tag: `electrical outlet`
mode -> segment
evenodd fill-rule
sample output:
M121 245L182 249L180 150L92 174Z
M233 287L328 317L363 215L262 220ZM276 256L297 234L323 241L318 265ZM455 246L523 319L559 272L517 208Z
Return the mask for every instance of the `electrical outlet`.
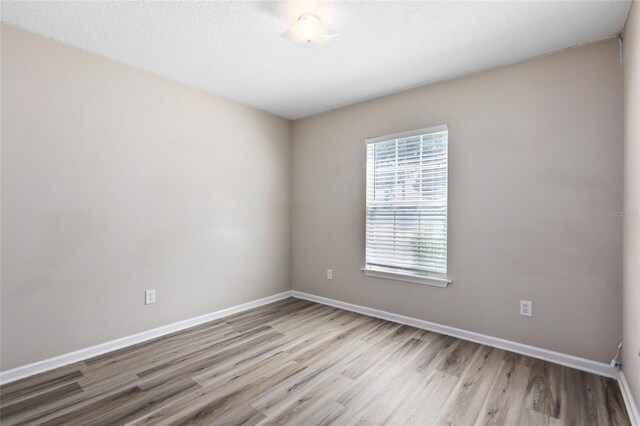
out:
M333 272L332 269L327 269L326 274L328 280L332 280L333 276Z
M531 317L532 315L532 301L520 300L520 315L523 316L527 316Z
M154 304L156 301L156 290L154 289L150 289L145 291L145 305Z

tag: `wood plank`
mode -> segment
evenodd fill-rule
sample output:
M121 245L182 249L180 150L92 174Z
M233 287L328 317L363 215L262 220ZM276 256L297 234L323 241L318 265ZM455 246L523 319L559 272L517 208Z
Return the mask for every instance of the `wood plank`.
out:
M531 366L529 381L527 385L526 393L525 406L530 409L559 420L562 407L562 397L564 376L562 366L541 360L534 360Z
M480 415L476 421L475 425L510 425L518 423L522 415L522 411L526 395L526 388L529 378L530 372L530 368L518 362L517 358L513 357L505 357L500 366L486 400L480 411Z
M594 376L589 379L595 381L599 381L602 389L604 404L604 408L606 411L609 424L616 425L630 425L630 418L628 413L618 384L616 380L609 378Z
M435 367L437 370L447 374L459 377L467 368L471 359L473 358L477 350L481 347L476 343L468 341L457 340L453 346L453 350L448 353L447 357L443 359L439 365Z
M548 416L544 414L528 408L524 406L522 413L521 420L519 424L523 425L532 426L563 426L563 424L560 420L553 417Z
M70 384L76 382L84 376L82 372L74 368L71 372L47 379L39 381L24 382L21 387L14 386L12 389L10 385L6 388L1 388L0 399L0 409L8 405L24 399L33 397Z
M429 375L424 375L424 380L415 387L407 397L395 416L391 416L384 421L384 424L393 425L428 425L435 424L438 414L457 386L460 380L459 377L449 375L432 369Z
M72 382L60 387L55 388L45 392L35 394L29 398L24 398L13 402L2 407L2 416L10 416L23 411L28 411L38 406L52 402L62 396L66 396L78 394L82 392L82 388L75 382Z
M361 422L366 423L384 416L383 409L380 404L387 403L390 394L397 393L393 388L402 386L399 380L393 380L408 373L420 374L415 372L419 354L427 347L427 343L419 339L411 338L395 351L376 369L377 374L368 374L360 377L347 391L340 394L336 401L350 409L339 417L339 422L356 423ZM384 407L390 407L389 403Z
M504 355L505 351L487 346L481 346L462 374L456 387L441 412L438 422L440 424L453 424L470 425L475 423L495 377Z

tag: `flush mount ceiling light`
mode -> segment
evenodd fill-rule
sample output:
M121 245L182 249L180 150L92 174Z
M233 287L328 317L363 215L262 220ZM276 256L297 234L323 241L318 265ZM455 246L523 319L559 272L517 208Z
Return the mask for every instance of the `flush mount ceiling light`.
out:
M312 13L306 13L301 15L300 15L296 23L287 31L281 35L283 37L291 41L310 47L312 47L323 44L327 42L340 33L336 32L322 25L322 24L318 16Z

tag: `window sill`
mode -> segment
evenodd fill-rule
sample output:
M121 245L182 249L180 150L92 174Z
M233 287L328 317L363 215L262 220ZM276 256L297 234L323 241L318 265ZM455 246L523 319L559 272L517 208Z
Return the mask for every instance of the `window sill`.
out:
M442 277L428 275L424 275L417 273L401 272L388 269L367 267L365 267L360 269L368 276L379 278L383 278L420 284L433 286L443 288L447 287L452 281L446 278Z

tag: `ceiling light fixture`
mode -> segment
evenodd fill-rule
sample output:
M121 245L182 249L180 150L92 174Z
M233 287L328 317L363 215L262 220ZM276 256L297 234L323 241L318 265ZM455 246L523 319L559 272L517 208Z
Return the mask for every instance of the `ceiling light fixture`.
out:
M301 15L300 15L296 23L287 31L281 35L283 37L291 41L310 47L312 47L323 44L327 42L340 33L323 26L318 16L312 13L306 13Z

